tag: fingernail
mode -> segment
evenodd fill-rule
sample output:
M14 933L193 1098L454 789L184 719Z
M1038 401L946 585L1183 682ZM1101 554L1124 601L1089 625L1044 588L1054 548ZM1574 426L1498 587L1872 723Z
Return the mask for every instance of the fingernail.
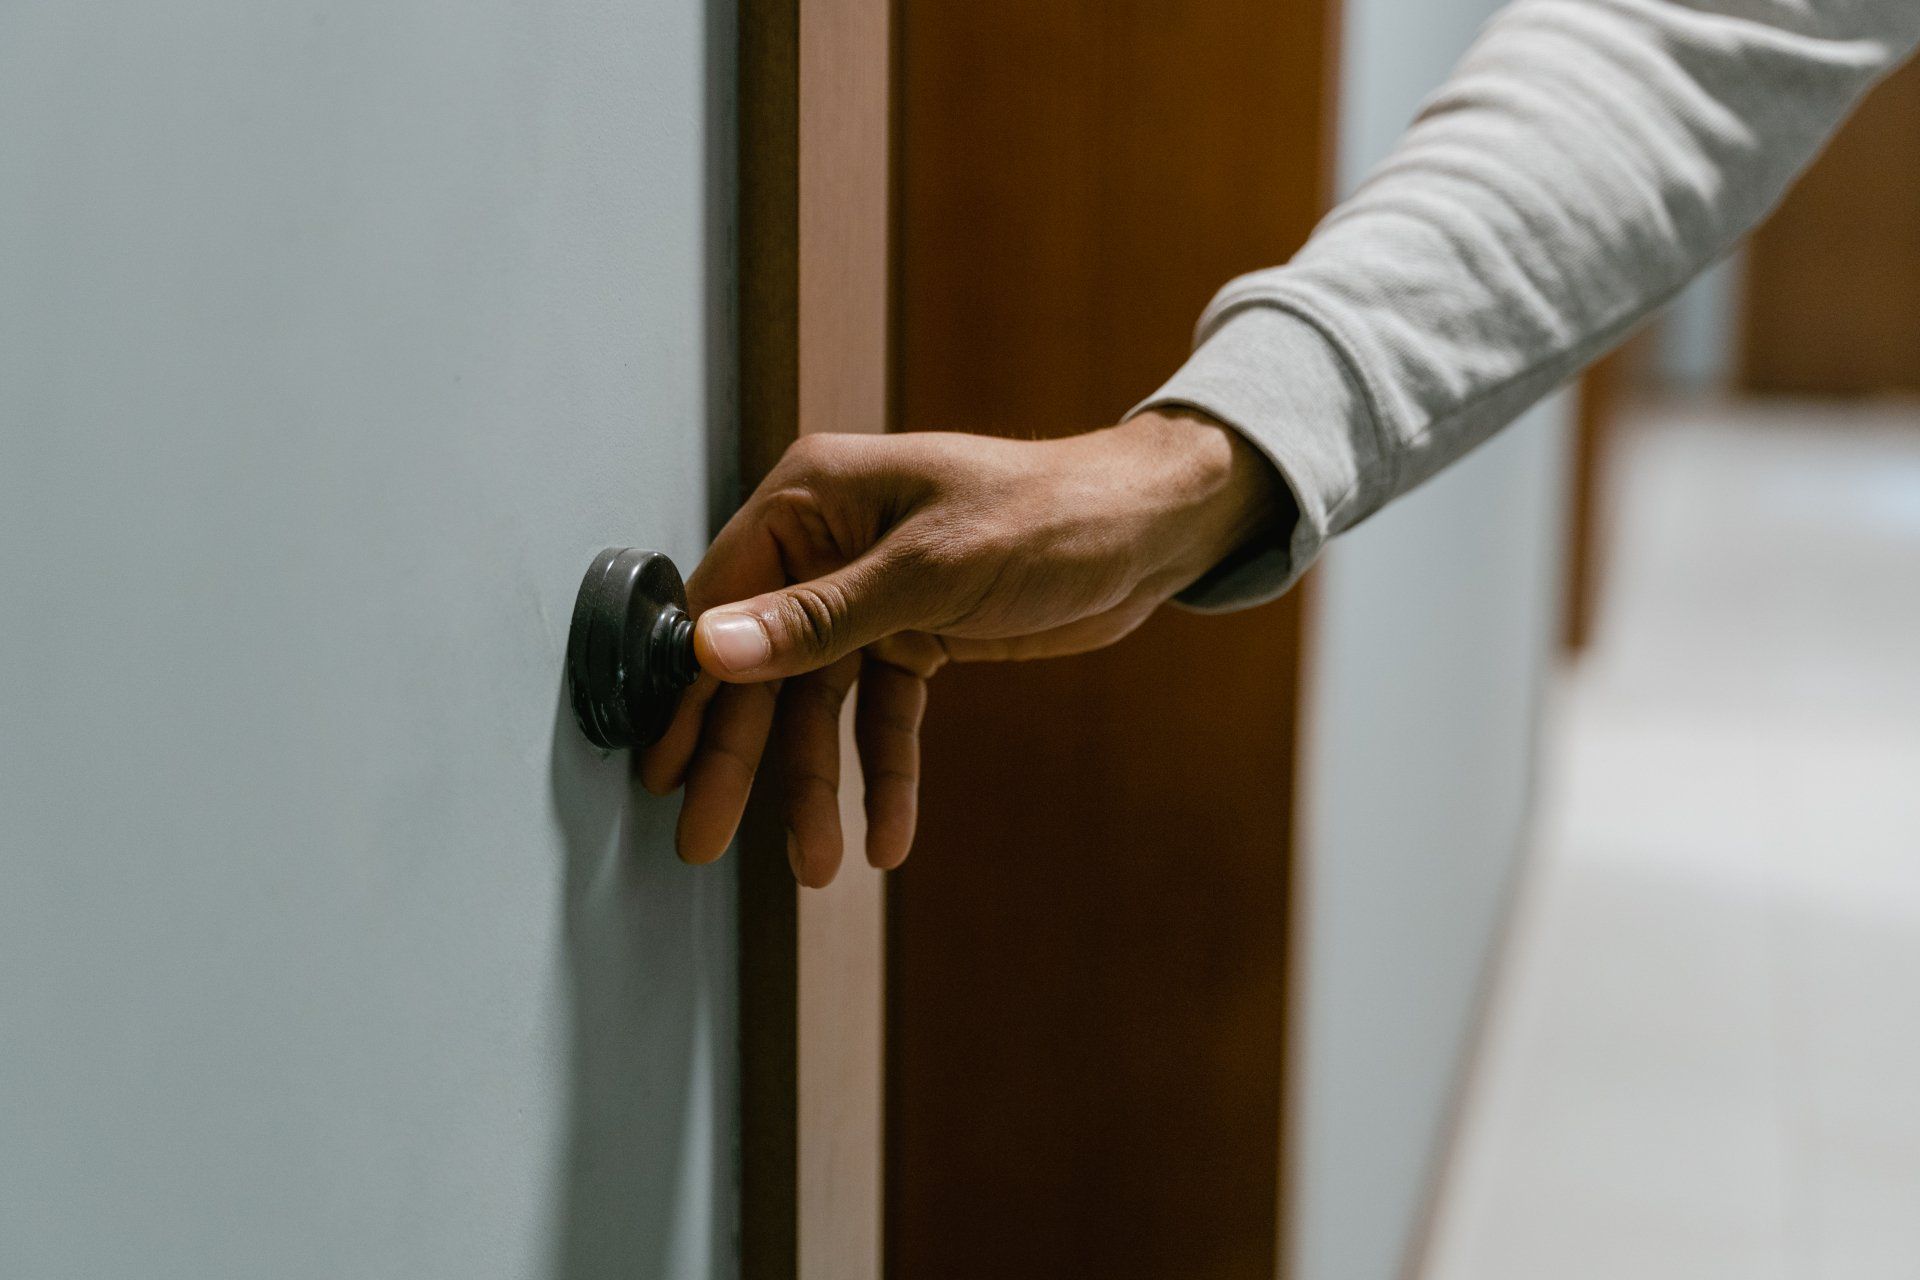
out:
M709 649L718 662L731 674L747 674L766 664L771 652L770 640L764 627L758 619L746 614L709 614L700 620L707 636Z
M789 829L787 833L787 854L792 872L797 882L804 883L801 873L802 865L802 860L796 833Z

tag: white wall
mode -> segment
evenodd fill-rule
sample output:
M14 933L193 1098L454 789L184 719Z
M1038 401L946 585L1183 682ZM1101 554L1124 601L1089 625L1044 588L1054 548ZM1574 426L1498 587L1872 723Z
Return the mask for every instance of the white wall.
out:
M1740 250L1703 273L1684 289L1655 324L1653 333L1655 370L1661 382L1671 389L1695 393L1723 392L1731 386L1738 364L1740 310L1745 254Z
M559 694L570 607L588 559L606 543L651 543L690 563L701 551L730 451L731 5L707 0L13 0L0 6L0 1277L168 1280L718 1280L734 1268L734 957L731 869L682 867L671 854L673 804L636 794L625 759L589 749Z
M1307 776L1304 1082L1294 1169L1298 1194L1293 1274L1304 1280L1385 1280L1400 1273L1421 1226L1487 959L1527 833L1538 697L1557 622L1568 400L1558 396L1471 457L1336 543L1319 573L1309 713L1313 736ZM1497 5L1491 0L1347 0L1341 157L1342 188L1350 190L1388 148Z

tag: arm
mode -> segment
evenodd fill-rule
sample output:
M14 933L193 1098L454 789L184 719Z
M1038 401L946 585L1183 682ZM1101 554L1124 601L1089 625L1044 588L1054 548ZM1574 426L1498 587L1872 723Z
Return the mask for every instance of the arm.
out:
M1858 97L1920 39L1916 0L1517 0L1501 13L1378 173L1324 223L1293 263L1228 283L1202 317L1193 358L1123 426L1055 442L1007 441L968 436L811 437L794 448L723 531L689 583L703 675L667 736L642 759L642 779L657 792L685 784L678 848L689 861L711 861L729 844L768 737L779 739L790 858L803 883L826 884L840 861L838 710L858 679L857 737L867 782L868 860L894 866L912 842L925 679L947 659L1042 657L1110 644L1176 592L1196 607L1240 607L1281 593L1327 541L1464 453L1610 345L1725 250L1769 209Z
M1279 594L1310 564L1325 542L1460 457L1619 340L1761 220L1862 94L1920 41L1920 3L1896 0L1518 0L1499 13L1392 153L1352 198L1332 213L1290 264L1230 281L1202 315L1195 355L1145 406L1188 405L1237 428L1277 465L1297 497L1301 517L1286 544L1189 594L1199 607L1240 607Z

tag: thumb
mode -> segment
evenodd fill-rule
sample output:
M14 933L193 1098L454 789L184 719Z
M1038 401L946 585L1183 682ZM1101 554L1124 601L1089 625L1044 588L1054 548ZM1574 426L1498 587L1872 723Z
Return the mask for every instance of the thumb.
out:
M797 675L831 665L845 655L897 631L915 628L922 610L910 594L911 575L889 573L883 556L872 553L832 573L743 601L709 609L697 619L694 650L702 668L728 682L757 682Z

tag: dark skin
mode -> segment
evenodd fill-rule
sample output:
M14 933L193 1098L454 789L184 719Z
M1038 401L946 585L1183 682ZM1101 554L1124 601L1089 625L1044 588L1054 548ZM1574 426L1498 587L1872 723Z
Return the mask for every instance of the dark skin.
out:
M702 672L663 739L640 757L641 779L656 795L685 787L676 840L681 858L703 864L719 858L733 839L768 741L777 740L789 857L799 883L818 888L832 881L844 854L838 803L841 708L856 685L855 741L865 782L866 858L879 869L897 867L911 849L917 814L920 727L930 678L948 661L1016 660L1079 653L1115 642L1238 547L1277 534L1292 512L1286 489L1269 463L1236 433L1199 413L1159 410L1104 430L1055 440L1029 441L949 433L808 436L795 444L720 533L687 584Z

